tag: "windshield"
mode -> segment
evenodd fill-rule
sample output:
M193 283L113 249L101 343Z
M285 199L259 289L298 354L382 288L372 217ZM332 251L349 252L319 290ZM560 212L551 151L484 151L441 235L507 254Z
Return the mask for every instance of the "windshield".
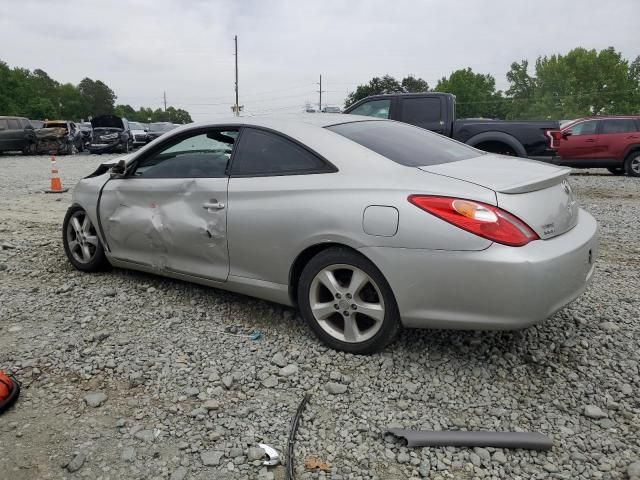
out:
M133 130L144 130L144 126L140 123L136 122L129 122L130 129Z
M45 122L43 126L43 128L67 128L67 126L66 122Z
M151 124L149 128L150 131L163 132L169 131L175 127L171 124Z
M326 128L351 140L399 164L416 167L446 163L480 156L485 153L474 148L421 128L402 123L391 121L360 121L330 126Z

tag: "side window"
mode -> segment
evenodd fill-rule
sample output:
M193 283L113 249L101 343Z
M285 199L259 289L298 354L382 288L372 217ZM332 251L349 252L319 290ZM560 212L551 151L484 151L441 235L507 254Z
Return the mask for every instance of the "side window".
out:
M586 121L578 124L570 128L571 134L575 136L586 135L592 135L596 133L597 127L597 121L593 120L594 121Z
M418 125L426 123L438 122L441 118L441 102L439 98L427 97L421 98L404 98L402 101L402 121L411 124Z
M309 151L295 143L279 135L265 131L251 128L245 128L233 160L231 176L260 176L317 173L333 171L324 161Z
M228 131L215 131L193 135L178 141L142 160L136 167L133 173L133 177L155 178L216 178L226 176L226 169L238 132L230 130Z
M0 130L4 130L8 129L8 124L7 119L0 119Z
M604 134L609 134L626 133L638 131L634 119L612 119L610 120L604 120L601 133Z
M389 119L389 114L391 99L382 99L380 100L373 100L362 104L350 111L349 114L366 116Z
M22 129L22 128L19 121L17 119L13 119L9 118L8 121L9 129L14 130Z
M25 128L32 128L32 126L29 120L25 118L23 118L22 120L21 118L22 127Z

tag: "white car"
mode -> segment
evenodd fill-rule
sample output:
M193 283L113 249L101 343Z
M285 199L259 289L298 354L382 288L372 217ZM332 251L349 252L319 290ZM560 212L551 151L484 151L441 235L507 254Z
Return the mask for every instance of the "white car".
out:
M144 145L148 142L148 138L147 129L145 129L144 125L138 122L129 122L131 133L133 137L133 143L134 147Z

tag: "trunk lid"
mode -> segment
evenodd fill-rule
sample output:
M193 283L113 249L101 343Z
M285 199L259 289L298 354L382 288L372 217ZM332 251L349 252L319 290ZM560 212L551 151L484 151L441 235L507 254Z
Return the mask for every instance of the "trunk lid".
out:
M418 167L424 171L462 180L488 188L495 192L498 206L516 216L526 223L543 239L551 238L566 232L576 225L578 216L578 206L567 178L570 172L568 168L550 165L535 161L504 156L487 154L475 158L431 166Z
M124 125L123 121L120 117L113 115L104 115L93 118L91 121L91 124L94 129L102 127L109 128L118 128L124 131Z

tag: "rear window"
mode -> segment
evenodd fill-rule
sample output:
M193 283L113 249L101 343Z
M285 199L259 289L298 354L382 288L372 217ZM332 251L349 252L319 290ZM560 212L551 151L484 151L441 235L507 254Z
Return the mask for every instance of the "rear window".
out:
M637 127L633 119L612 119L608 120L604 120L602 128L602 134L609 134L626 133L633 132L637 131Z
M442 118L441 111L441 102L440 98L428 97L420 97L412 98L404 98L402 104L402 120L407 123L417 125L433 122L437 122Z
M341 124L327 127L328 129L345 137L399 164L413 167L434 165L462 160L479 156L485 153L463 144L421 128L397 122L387 121L364 121Z

